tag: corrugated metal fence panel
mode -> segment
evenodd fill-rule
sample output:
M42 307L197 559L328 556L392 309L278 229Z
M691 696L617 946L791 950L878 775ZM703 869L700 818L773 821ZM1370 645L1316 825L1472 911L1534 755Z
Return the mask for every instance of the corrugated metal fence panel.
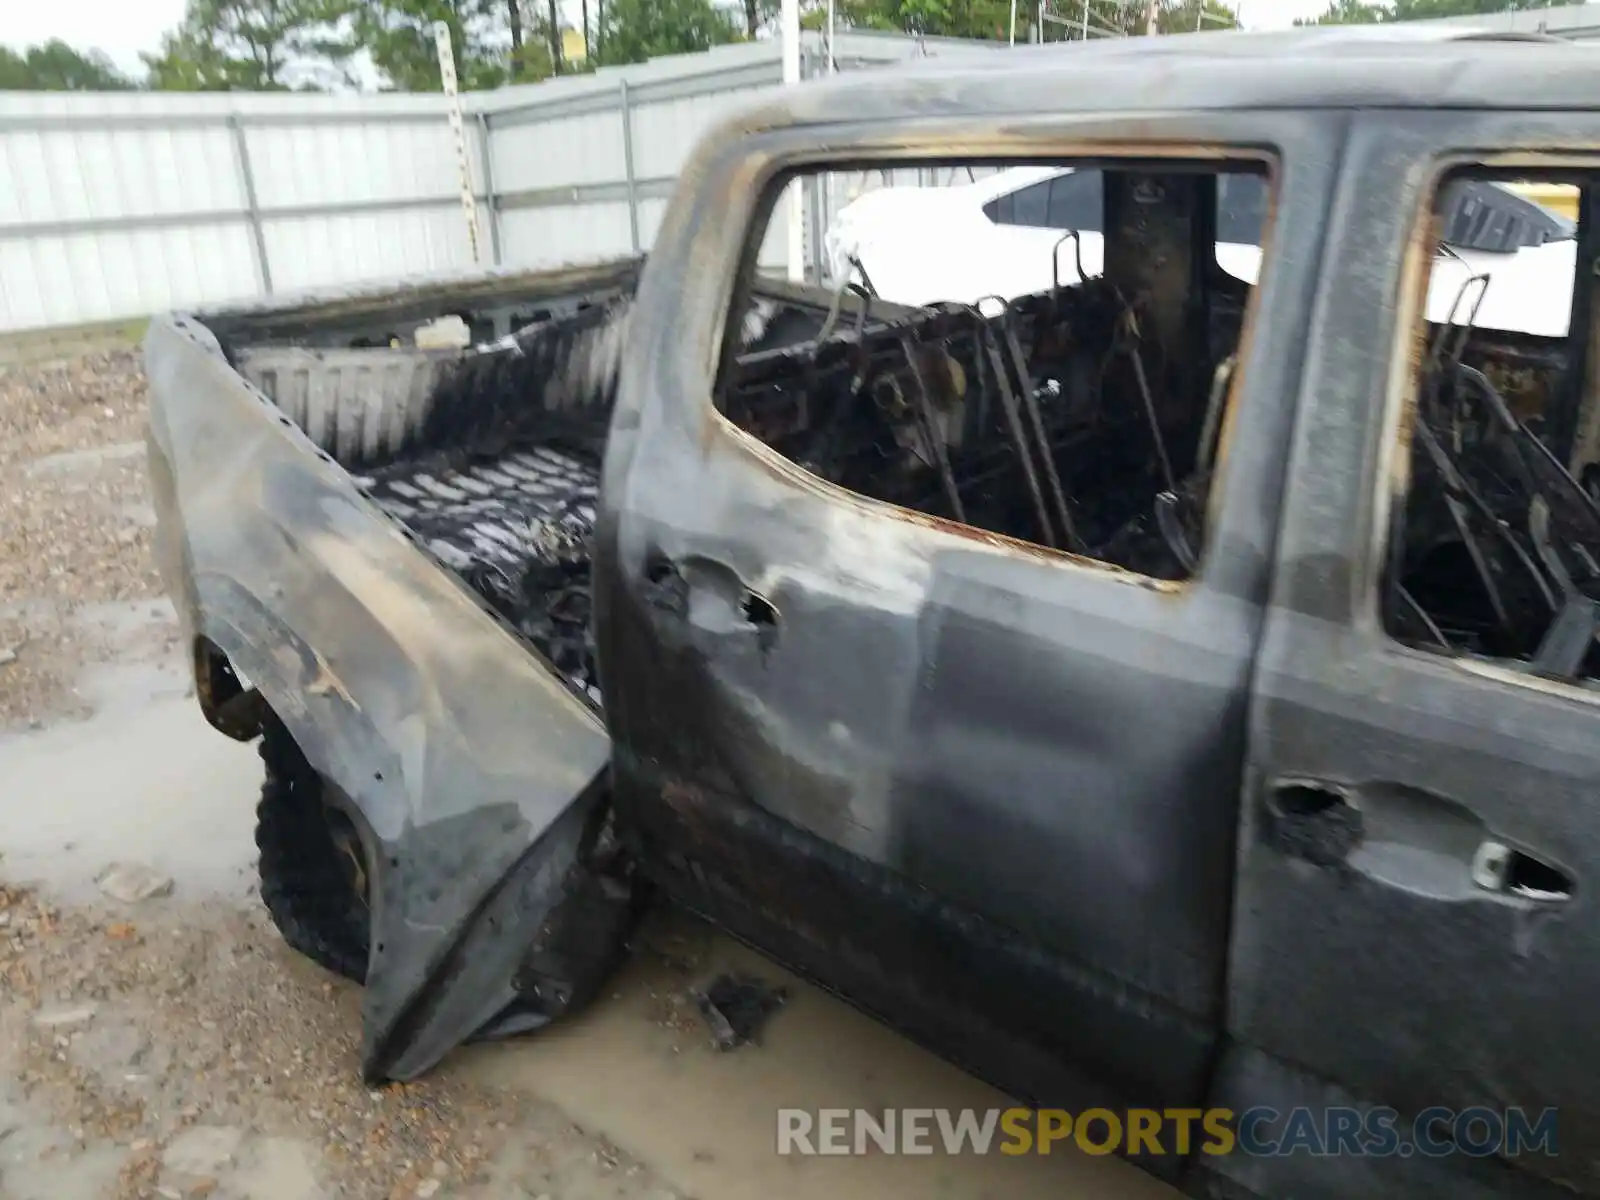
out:
M219 281L246 295L255 289L243 196L227 127L194 125L121 127L109 123L128 111L112 109L100 96L72 108L56 104L27 106L28 123L0 124L0 329L111 318L204 297L211 282ZM233 213L233 219L185 221L183 217Z
M442 95L0 93L0 330L84 322L249 298L264 290L284 291L469 267L473 261L460 207L457 163ZM482 264L545 266L626 254L650 247L672 183L695 142L709 127L779 82L778 44L762 41L465 97ZM851 68L903 60L925 52L906 38L841 35L840 64ZM786 243L781 209L763 244L762 262L782 268ZM489 170L500 211L490 220L479 113L488 121ZM626 88L631 124L626 138L620 113Z
M0 329L23 329L133 317L220 300L249 297L258 293L250 229L244 221L181 228L113 230L58 236L0 237Z
M285 290L365 281L470 266L473 260L460 205L459 172L453 139L441 103L434 111L361 124L308 122L245 127L244 138L254 172L264 244L274 286ZM467 145L474 193L483 194L483 180L475 125L469 117ZM490 263L490 238L486 207L479 206L480 263ZM344 206L360 206L357 212L330 211Z
M361 213L263 219L263 238L277 290L286 291L329 285L352 284L469 267L473 262L464 219L458 200L421 209L378 213ZM490 266L490 243L485 210L479 207L479 265Z
M623 256L630 252L631 242L628 208L625 200L522 208L501 214L501 234L506 260L519 266L541 268Z
M458 174L454 144L442 112L413 121L370 124L296 123L261 127L245 126L244 137L254 170L257 199L263 209L409 200L426 196L454 198Z
M718 122L736 113L767 88L763 86L638 104L632 109L636 172L640 178L669 178L677 175L697 141ZM768 87L778 82L776 74Z
M615 182L625 179L626 169L620 122L620 94L615 94L606 108L568 116L557 116L501 128L492 125L491 141L496 189L502 194L567 186Z

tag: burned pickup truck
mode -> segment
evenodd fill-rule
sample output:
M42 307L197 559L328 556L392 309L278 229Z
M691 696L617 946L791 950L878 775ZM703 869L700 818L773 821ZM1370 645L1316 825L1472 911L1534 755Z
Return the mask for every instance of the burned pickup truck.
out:
M1006 54L1003 75L931 65L795 90L708 136L686 169L646 262L440 283L157 320L146 341L160 560L192 639L199 706L222 733L262 743L261 891L289 942L365 986L364 1068L372 1079L416 1077L462 1041L537 1030L593 997L653 898L681 903L1029 1102L1080 1109L1232 1110L1244 1149L1224 1156L1158 1137L1122 1147L1196 1196L1353 1197L1600 1196L1600 1031L1587 1011L1600 985L1600 687L1600 356L1600 62L1577 45L1377 35L1200 36ZM1099 187L1098 266L1070 227L1046 251L1074 267L1042 291L904 306L860 270L801 284L771 276L769 225L783 194L949 167L1059 166ZM1218 263L1220 196L1260 195L1259 265L1241 274ZM1573 189L1576 227L1477 202L1522 183ZM415 344L443 317L467 332L458 347ZM1317 1114L1323 1141L1287 1140L1294 1113ZM1534 332L1512 320L1531 304L1549 310Z

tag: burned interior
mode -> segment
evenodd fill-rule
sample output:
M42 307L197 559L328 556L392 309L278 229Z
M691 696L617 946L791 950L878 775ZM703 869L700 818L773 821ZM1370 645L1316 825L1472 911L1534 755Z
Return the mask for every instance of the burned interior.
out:
M1035 295L965 297L904 312L876 293L864 269L839 282L824 331L806 343L738 350L722 374L717 406L726 417L806 470L855 493L931 516L1164 580L1179 581L1194 573L1203 549L1206 502L1251 289L1216 262L1220 198L1254 194L1259 207L1268 191L1266 162L1072 161L1076 181L1099 187L1095 230L1062 230L1040 244L1058 284ZM1103 237L1103 272L1082 269L1083 239L1091 233Z
M1431 267L1429 317L1417 332L1415 404L1404 423L1409 471L1397 482L1381 594L1382 617L1388 633L1411 646L1436 652L1500 660L1517 669L1569 682L1593 677L1600 668L1594 640L1600 625L1600 477L1597 469L1593 275L1553 258L1535 277L1519 276L1511 254L1463 256L1437 234L1448 222L1447 197L1464 183L1499 186L1513 182L1472 173L1454 176L1440 189L1429 240L1438 244ZM1516 289L1556 290L1565 310L1564 330L1525 331L1493 327L1479 317L1498 286L1501 300L1525 305L1535 298ZM1544 241L1570 241L1571 262L1592 261L1594 178L1540 175L1532 182L1575 189L1583 219Z

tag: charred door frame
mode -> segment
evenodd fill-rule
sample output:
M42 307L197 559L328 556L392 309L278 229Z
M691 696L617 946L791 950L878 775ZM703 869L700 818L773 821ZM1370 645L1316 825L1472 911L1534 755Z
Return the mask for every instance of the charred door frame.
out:
M660 229L636 305L608 452L596 553L596 620L614 759L619 825L652 871L693 907L1018 1094L1038 1098L1193 1104L1204 1093L1222 1018L1246 697L1267 589L1294 392L1313 287L1303 256L1320 246L1345 118L1336 112L1038 116L1054 89L1016 89L1005 97L1017 112L753 132L707 141ZM1264 155L1276 160L1278 214L1254 312L1247 322L1212 503L1210 543L1196 579L1168 586L842 493L727 425L710 407L745 232L767 182L800 165L881 157ZM946 778L909 781L903 768L938 751L914 721L890 729L893 736L858 744L847 722L812 719L881 667L893 681L866 706L978 738L979 753L1020 778L1013 795L1027 798L986 816L1047 821L1016 877L1051 859L1049 903L1029 906L981 836L961 841L961 794L939 794L959 770L947 757ZM932 652L969 671L976 645L1023 662L1047 681L1048 714L1003 709L1004 722L963 710L948 692L937 712L923 698L936 692ZM751 690L770 654L783 654L781 638L812 639L814 673L786 692ZM1027 802L1070 776L1027 773L1071 765L1092 766L1089 804L1064 807ZM905 867L908 830L934 812L946 822L922 841L916 881L884 863ZM754 593L775 616L778 651L744 627ZM951 856L970 852L977 866L926 885ZM825 751L846 764L844 786L830 793ZM794 707L773 723L771 696ZM1004 901L979 915L988 888Z
M1561 1159L1522 1161L1528 1173L1467 1157L1225 1159L1209 1165L1266 1195L1419 1195L1444 1185L1459 1197L1545 1195L1539 1174L1563 1173L1587 1190L1600 1189L1600 1086L1590 1066L1600 1050L1590 999L1600 985L1600 942L1590 909L1600 861L1600 828L1592 814L1600 788L1600 690L1542 682L1494 665L1424 653L1391 640L1380 625L1378 587L1388 541L1388 511L1405 492L1409 460L1401 422L1415 395L1416 348L1430 256L1424 212L1442 171L1461 160L1551 162L1556 151L1600 159L1600 114L1417 111L1362 114L1355 121L1330 238L1294 444L1274 594L1256 676L1230 983L1229 1052L1214 1099L1232 1107L1359 1102L1395 1106L1404 1117L1432 1106L1561 1107ZM1488 839L1557 863L1578 881L1571 901L1546 905L1494 896L1473 886L1472 859Z

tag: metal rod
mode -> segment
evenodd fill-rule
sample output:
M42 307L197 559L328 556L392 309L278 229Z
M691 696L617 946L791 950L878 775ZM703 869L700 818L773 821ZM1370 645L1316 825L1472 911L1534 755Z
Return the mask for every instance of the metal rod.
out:
M1086 43L1088 39L1089 27L1090 0L1083 0L1081 30L1081 39Z
M261 214L245 132L236 117L230 116L228 122L231 131L241 186L245 201L247 218L250 226L257 277L263 293L270 295L274 291L265 240ZM0 236L6 232L0 228Z
M836 73L837 69L835 42L836 21L835 0L828 0L826 14L826 29L827 73L831 74Z
M1000 326L1004 333L1020 387L1023 405L1032 426L1040 459L1055 507L1055 514L1069 550L1079 551L1084 547L1078 536L1050 448L1049 438L1038 403L1024 353L1011 321L1010 309L1000 317Z
M210 226L250 220L250 209L246 207L132 216L33 222L0 227L0 241L44 237L59 237L90 233L108 233ZM453 206L459 202L456 195L436 195L423 197L322 204L290 205L259 209L262 221L331 216L394 213ZM537 207L571 203L571 199L553 200L540 193L518 206ZM580 189L586 197L593 188Z
M1016 41L1017 13L1017 0L1011 0L1010 7L1010 29L1009 44L1014 48ZM831 10L831 4L832 0L830 0L830 12Z
M1177 482L1161 428L1152 394L1137 345L1130 345L1127 350L1139 389L1167 490L1176 493Z
M470 256L474 265L481 261L476 203L469 156L466 145L462 109L449 28L445 21L435 21L433 27L443 89L447 102L447 112L450 130L455 144L460 182L460 200L467 231Z
M499 266L502 262L502 251L499 207L495 189L492 162L492 141L487 113L480 112L475 115L478 131L479 152L490 241L492 265Z
M642 247L639 225L638 200L631 114L632 110L628 81L624 78L619 83L621 130L622 134L631 249L637 255Z
M780 36L782 45L782 82L786 87L798 85L801 81L799 0L781 0ZM788 209L786 214L787 226L786 264L787 274L791 281L802 282L805 275L804 252L804 219L801 189L791 184L784 199Z
M999 391L1002 409L1015 451L1019 459L1035 510L1044 544L1051 549L1059 548L1023 428L1016 397L1011 387L992 327L978 312L981 324L978 336L986 359Z
M936 460L942 485L952 514L957 521L966 522L965 512L944 441L934 420L931 400L923 373L916 343L910 333L902 334L901 343L910 370L919 422L930 453Z

